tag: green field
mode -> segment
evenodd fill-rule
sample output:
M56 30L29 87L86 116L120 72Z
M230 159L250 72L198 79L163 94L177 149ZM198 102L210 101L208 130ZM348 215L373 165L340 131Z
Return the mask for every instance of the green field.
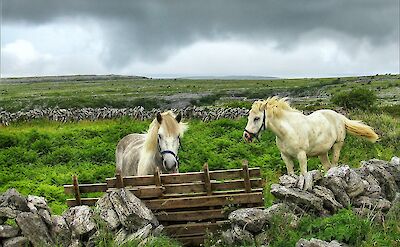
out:
M374 158L388 160L393 156L400 156L400 118L397 105L391 106L399 96L400 77L396 75L358 78L330 79L313 79L246 81L147 80L125 81L6 83L0 83L0 106L4 109L12 111L37 107L81 107L86 106L101 107L105 106L126 107L140 97L151 98L163 97L167 94L188 93L208 93L214 96L197 103L204 104L239 105L243 102L233 98L223 99L227 94L252 98L262 98L270 96L275 92L289 92L300 100L293 104L302 109L306 108L313 109L331 105L328 98L317 98L324 93L329 95L359 86L367 87L376 91L379 97L377 107L367 112L354 110L349 112L349 118L362 120L374 128L381 137L379 142L372 144L362 139L348 136L339 162L356 167L363 160ZM77 173L80 183L104 182L105 178L113 176L115 170L114 153L117 142L124 136L130 133L140 133L146 131L150 122L124 118L92 122L84 121L77 123L61 123L42 120L14 123L8 127L0 126L0 193L12 187L26 195L32 194L46 197L54 213L61 214L66 208L63 184L71 183L71 176ZM269 131L264 132L260 142L248 144L242 140L243 129L246 124L246 118L236 120L223 119L204 123L198 120L188 120L189 128L182 141L183 148L179 153L181 163L180 172L201 170L204 163L208 162L210 170L240 167L242 159L248 159L250 167L261 167L263 177L268 181L265 191L266 207L274 201L269 191L269 184L273 183L286 169L275 143L275 136ZM371 246L375 243L382 243L375 246L384 246L391 242L400 231L399 226L388 228L389 223L383 226L373 224L369 221L359 219L349 211L343 211L339 215L325 219L303 218L299 230L287 229L288 225L278 226L287 230L287 235L280 236L279 229L272 228L271 237L275 241L273 246L286 246L302 236L319 237L323 239L346 239L349 234L364 234L364 239L354 239L356 245ZM338 228L348 225L343 236L328 232L317 232L313 226L323 229L333 227L336 223ZM322 168L318 159L312 158L308 162L310 170ZM365 226L361 230L355 224ZM263 89L250 90L256 86ZM313 98L300 98L308 95Z

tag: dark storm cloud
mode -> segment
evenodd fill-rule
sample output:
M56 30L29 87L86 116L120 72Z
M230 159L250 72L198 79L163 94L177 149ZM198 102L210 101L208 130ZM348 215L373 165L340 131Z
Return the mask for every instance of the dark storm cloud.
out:
M28 25L38 25L72 18L82 22L92 20L100 23L106 45L105 57L107 61L120 65L136 60L150 61L164 59L177 50L200 40L214 40L239 39L248 41L261 42L268 40L277 42L282 49L297 45L300 35L310 32L320 35L328 33L336 33L336 39L346 36L367 41L376 46L384 45L389 42L398 42L399 36L399 0L303 0L285 1L279 0L257 1L210 0L182 1L121 1L99 0L64 0L60 1L50 0L4 0L3 5L3 20L4 24L15 23L24 23Z

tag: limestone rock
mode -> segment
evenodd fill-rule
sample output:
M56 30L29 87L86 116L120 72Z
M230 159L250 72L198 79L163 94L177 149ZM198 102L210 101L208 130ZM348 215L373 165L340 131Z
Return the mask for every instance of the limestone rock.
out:
M354 206L359 207L364 207L368 208L372 210L377 210L388 211L391 206L391 202L385 199L380 199L372 198L364 196L361 196L354 200Z
M341 177L337 176L328 176L324 178L323 177L322 183L323 185L332 191L335 196L335 199L344 207L348 207L350 204L350 198L347 193L345 189L347 186L345 182Z
M107 193L96 202L96 209L99 214L100 218L104 220L106 222L107 226L110 230L114 230L115 229L121 224L118 216L114 209L109 197L109 194Z
M109 197L114 209L117 214L122 225L127 228L131 230L137 230L145 226L150 223L157 227L160 224L152 212L147 208L143 202L130 192L125 189L118 189L120 190L113 191L109 193Z
M58 244L62 246L69 246L71 243L71 230L70 230L66 221L63 216L54 215L56 216L52 216L52 223L50 228L50 232L52 237L55 241Z
M26 237L22 236L18 236L18 237L11 238L4 240L3 245L3 247L23 247L28 246L29 241L28 240Z
M323 202L322 200L311 193L295 188L287 188L283 186L277 184L273 184L271 187L271 193L276 197L282 200L287 201L285 200L299 204L299 206L303 207L307 207L312 209L318 212L323 211Z
M17 215L20 211L7 207L0 207L0 216L2 219L6 219L4 221L8 218L15 219Z
M328 242L313 238L309 239L311 240L301 239L296 243L296 247L343 247L347 246L347 245L340 243L334 240L330 242Z
M228 218L231 222L232 224L236 224L244 229L253 233L257 233L261 231L263 228L266 222L266 215L264 210L256 208L244 208L236 210L229 214Z
M18 235L19 231L19 229L15 227L8 225L0 225L0 238L9 238L16 237Z
M142 240L148 237L151 233L152 228L152 224L149 224L145 226L136 231L136 232L129 235L125 237L124 243L129 242L135 240Z
M338 202L337 202L333 193L333 192L325 187L321 186L315 186L313 189L313 193L317 196L321 198L323 200L323 204L324 208L327 208L330 212L334 213L339 209L344 207Z
M292 187L296 186L298 179L299 178L295 175L291 176L292 175L286 175L286 174L282 176L279 179L279 183L284 186L289 188Z
M387 171L384 167L387 163L387 162L374 159L371 160L362 162L362 168L360 168L368 171L368 172L374 176L379 183L383 193L384 193L386 198L389 200L393 200L395 196L396 193L399 192L399 188L396 183L394 176Z
M91 232L95 229L96 225L93 219L93 212L90 207L86 206L77 206L71 208L67 211L64 213L63 217L65 218L66 222L71 230L72 230L73 234L74 235L78 236L90 233Z
M54 244L52 239L47 229L47 227L39 215L31 212L22 212L17 216L16 221L21 230L23 235L36 247L37 246L43 247L44 246L53 246Z
M8 190L0 196L0 207L7 207L17 211L28 212L29 210L28 205L27 207L27 202L26 198L19 194L14 188Z
M41 209L50 210L48 206L45 198L43 197L36 196L30 195L28 195L27 200L27 205L31 212L37 212L38 209Z

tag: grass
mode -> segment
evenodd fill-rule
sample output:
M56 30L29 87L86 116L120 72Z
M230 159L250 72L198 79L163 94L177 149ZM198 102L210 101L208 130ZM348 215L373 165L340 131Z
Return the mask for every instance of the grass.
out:
M147 130L150 121L135 121L124 118L115 120L106 120L93 122L87 121L76 123L60 123L41 120L25 123L17 123L7 127L0 127L0 161L1 167L0 192L13 187L25 194L33 194L46 197L55 213L60 213L66 209L65 198L62 185L71 183L71 177L75 174L79 175L79 183L85 183L104 182L106 177L112 177L115 171L114 158L115 146L122 137L130 133L140 133ZM210 170L236 168L241 167L241 160L248 159L250 167L261 167L262 173L269 183L275 182L280 175L287 171L275 143L275 137L271 131L264 132L259 142L249 144L242 142L242 130L246 123L246 118L238 120L223 119L206 123L197 120L189 121L189 129L182 140L183 148L179 153L181 163L180 172L200 171L204 163L208 162ZM359 138L348 136L343 149L340 161L353 166L358 166L360 161L375 158L389 160L392 156L400 154L400 120L387 114L368 114L364 112L352 112L352 118L362 120L376 128L382 139L378 143L373 144ZM322 169L318 158L310 158L308 164L309 169ZM266 205L272 204L273 197L266 192Z

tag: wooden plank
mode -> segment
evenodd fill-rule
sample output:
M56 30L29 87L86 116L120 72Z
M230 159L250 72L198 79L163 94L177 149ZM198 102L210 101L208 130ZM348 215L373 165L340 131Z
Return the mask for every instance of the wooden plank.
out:
M165 221L171 222L184 221L201 221L213 219L226 219L228 215L228 212L227 212L222 208L218 209L211 209L203 210L189 211L167 212L165 211L159 212L155 214L158 220L162 222Z
M194 183L174 184L163 185L165 189L164 193L167 194L193 193L206 192L205 186L205 182L198 182ZM213 192L227 190L232 190L236 189L240 190L244 188L244 179L240 180L218 181L211 181L211 189ZM262 180L260 177L255 179L251 179L250 181L252 188L262 188Z
M204 177L203 172L188 172L190 173L166 174L160 174L162 184L175 184L180 183L203 182ZM124 177L124 186L139 186L154 185L154 175L148 175L144 176L128 176ZM241 178L242 169L231 169L229 170L222 170L210 171L210 180L219 180ZM249 173L250 177L261 177L260 168L249 168ZM113 178L107 178L107 184L109 188L116 188L116 177Z
M245 193L226 195L197 196L193 197L173 198L162 199L150 200L145 201L145 204L152 210L161 210L169 209L188 208L203 207L216 206L221 206L231 204L254 203L258 203L263 202L263 197L262 192L255 192L253 193Z
M229 170L222 170L210 171L210 178L213 180L225 180L238 178L242 178L242 169L231 169ZM261 177L261 175L260 168L249 168L249 176L252 177Z
M95 184L79 184L79 189L80 193L84 193L99 192L106 192L107 188L107 184L105 183L99 183ZM70 194L74 194L74 186L72 185L64 185L64 190L65 194L69 195Z
M214 231L222 229L224 227L229 225L230 221L226 220L227 221L220 221L213 223L209 222L199 223L175 224L173 225L165 226L164 231L167 234L172 237L182 237L199 235L204 234L208 231Z
M136 196L141 199L156 198L157 198L163 195L164 189L163 187L147 186L145 187L136 187L132 188L126 187L125 188L131 192ZM110 189L106 190L109 191L117 190L117 188L112 188Z
M81 198L81 204L80 204L74 199L67 199L66 202L69 207L77 206L82 205L94 206L97 201L100 198Z

